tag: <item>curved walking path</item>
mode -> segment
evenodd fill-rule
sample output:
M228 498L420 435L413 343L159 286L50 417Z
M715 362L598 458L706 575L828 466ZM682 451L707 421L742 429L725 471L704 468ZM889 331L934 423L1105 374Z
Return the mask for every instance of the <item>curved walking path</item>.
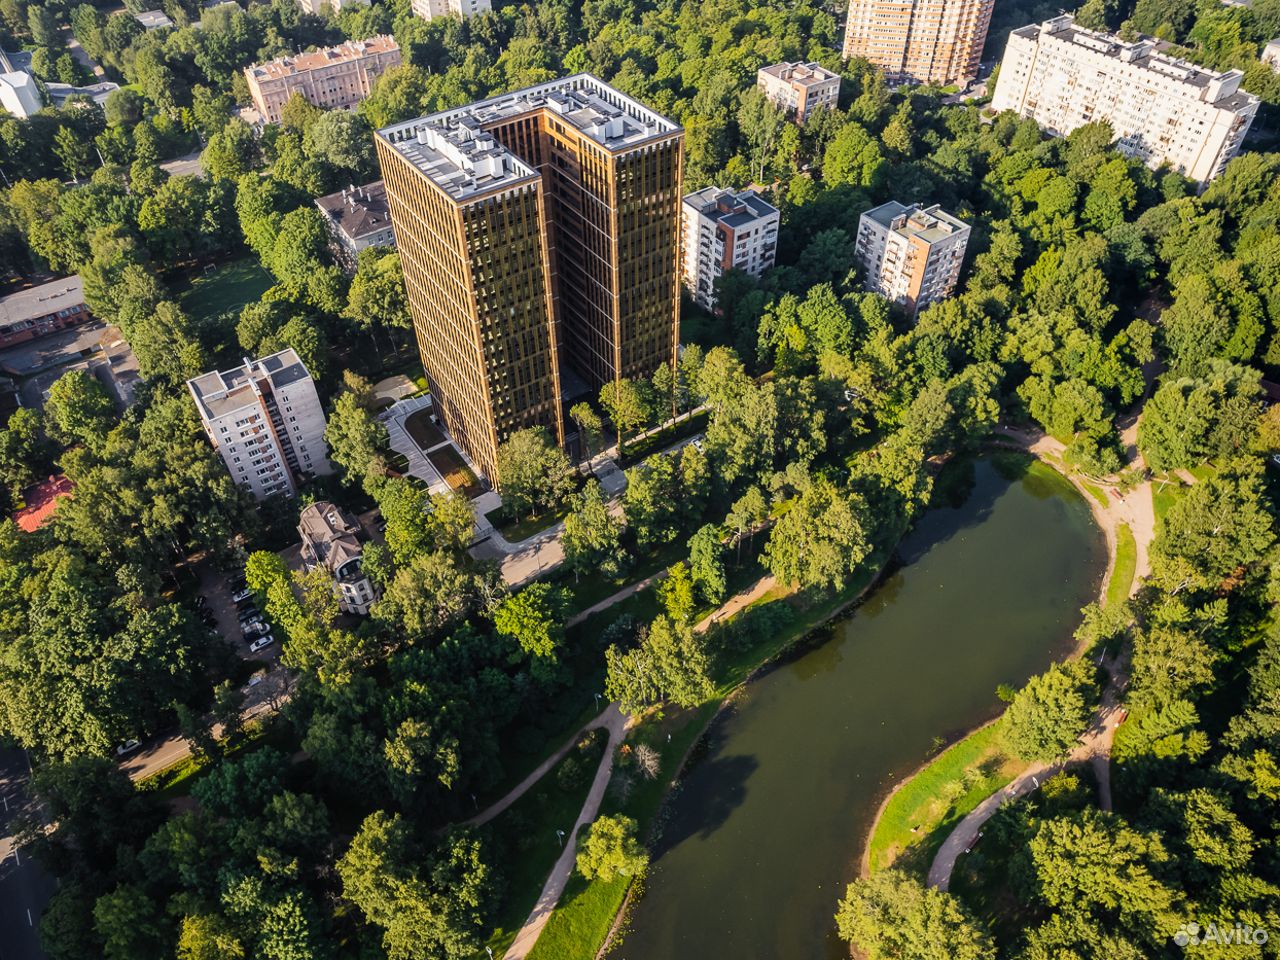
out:
M625 734L629 721L615 702L583 730L601 726L608 730L608 742L586 800L575 823L564 838L564 849L555 864L532 911L504 956L504 960L523 960L533 948L559 900L575 865L577 836L580 829L595 819L612 774L615 753ZM510 804L507 797L498 802Z
M1080 738L1080 744L1064 759L1052 764L1038 763L1031 765L1005 787L991 795L961 820L942 844L929 869L927 884L946 892L959 855L969 850L981 835L982 829L1002 804L1038 789L1040 782L1073 763L1089 762L1098 782L1100 809L1112 810L1109 760L1115 733L1122 716L1120 702L1128 671L1127 651L1123 650L1103 664L1110 675L1101 695L1099 707L1088 730ZM1078 478L1061 470L1081 490L1107 540L1110 556L1103 591L1115 567L1117 528L1128 524L1136 544L1137 562L1128 595L1133 596L1150 570L1149 546L1155 535L1155 518L1150 481L1145 482L1122 496L1113 484L1099 483L1109 501L1104 508ZM1051 437L1002 426L999 434L1016 441L1043 460L1049 455L1050 465L1060 468L1063 445Z

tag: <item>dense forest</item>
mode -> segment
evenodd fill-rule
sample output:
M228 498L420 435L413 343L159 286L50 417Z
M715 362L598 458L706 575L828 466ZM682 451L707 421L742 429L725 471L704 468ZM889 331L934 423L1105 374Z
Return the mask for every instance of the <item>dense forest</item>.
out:
M840 588L891 546L929 501L935 458L976 448L1000 417L1034 423L1064 442L1073 467L1099 477L1126 467L1117 424L1147 396L1138 445L1153 471L1216 463L1216 473L1166 515L1150 586L1120 614L1085 616L1091 638L1133 643L1132 719L1117 747L1117 813L1103 816L1070 776L1002 815L987 869L1002 883L1000 916L892 873L851 892L838 925L872 957L1069 957L1159 955L1186 916L1223 917L1277 929L1277 603L1274 489L1263 458L1280 447L1280 421L1260 404L1259 376L1280 366L1280 154L1249 150L1207 189L1118 155L1103 124L1060 138L928 88L891 89L867 63L840 64L838 16L809 2L587 0L508 5L470 20L417 21L403 0L313 18L287 0L210 8L169 0L174 28L144 32L132 17L92 6L0 0L0 46L32 48L34 71L48 82L86 80L66 46L69 33L123 87L106 101L0 120L0 264L11 279L78 271L93 312L122 329L147 382L121 420L87 377L61 380L42 412L20 410L0 433L0 476L7 499L56 467L78 490L36 534L0 524L0 732L31 750L51 834L30 827L37 854L63 879L41 926L53 959L472 957L494 923L519 846L499 829L452 828L605 690L630 708L701 703L728 656L752 642L741 624L695 635L693 612L722 600L745 538L766 529L759 562L807 603ZM350 278L333 262L313 196L377 177L369 133L377 126L578 70L589 70L679 121L686 128L687 186L757 184L783 211L778 266L759 279L726 275L715 317L685 304L680 368L616 386L571 413L589 449L705 403L707 443L631 467L620 519L544 435L519 435L502 450L516 509L566 511L564 573L514 593L469 553L470 508L399 476L374 413L375 342L407 344L409 321L397 254L373 250ZM296 505L248 503L205 443L183 380L224 360L293 346L322 383L337 479L306 494L377 504L388 529L366 560L386 596L357 628L340 619L326 585L288 571L272 551L296 521ZM851 231L861 211L888 199L941 205L974 226L960 291L911 321L860 286ZM297 684L269 738L239 728L233 657L201 623L193 604L194 563L239 564L279 630ZM393 32L406 56L355 113L324 113L297 99L260 137L234 113L247 99L241 68L291 49ZM1088 2L1082 21L1164 36L1210 67L1240 66L1264 103L1254 144L1274 137L1280 81L1256 61L1263 41L1280 33L1280 3ZM130 784L111 759L115 743L179 724L208 764L179 809ZM174 292L183 270L230 256L254 257L273 278L267 294L238 311L195 321ZM794 125L753 89L760 65L812 58L844 74L840 108ZM656 557L675 567L656 619L567 628L586 582L649 573ZM1095 679L1065 668L1020 694L1029 725L1059 733L1093 706ZM197 148L208 177L168 176L159 163ZM998 4L997 22L1012 27L1042 14ZM227 725L217 744L193 720L208 711Z

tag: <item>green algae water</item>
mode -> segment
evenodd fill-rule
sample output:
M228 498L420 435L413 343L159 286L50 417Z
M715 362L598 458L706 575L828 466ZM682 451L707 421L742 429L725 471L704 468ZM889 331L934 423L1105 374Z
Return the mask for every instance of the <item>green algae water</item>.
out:
M870 823L886 790L929 758L935 737L953 739L999 712L995 689L1001 682L1019 684L1070 650L1081 607L1096 598L1105 564L1105 544L1085 502L1067 482L1045 466L1001 457L949 467L945 492L899 547L898 566L855 611L824 629L817 643L749 685L737 702L714 721L669 806L643 896L633 911L628 935L613 956L629 960L828 960L849 955L835 935L833 915L846 883L854 876Z

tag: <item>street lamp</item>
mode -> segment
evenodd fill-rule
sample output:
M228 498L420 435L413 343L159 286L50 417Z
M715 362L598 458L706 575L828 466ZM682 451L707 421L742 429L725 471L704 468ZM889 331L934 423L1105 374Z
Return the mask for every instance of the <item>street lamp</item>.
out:
M493 952L491 947L487 946L485 947L488 957L492 960L493 956Z
M600 693L593 693L595 700L595 707L598 712L599 707Z
M565 831L557 829L556 834L561 847L562 849L564 844Z

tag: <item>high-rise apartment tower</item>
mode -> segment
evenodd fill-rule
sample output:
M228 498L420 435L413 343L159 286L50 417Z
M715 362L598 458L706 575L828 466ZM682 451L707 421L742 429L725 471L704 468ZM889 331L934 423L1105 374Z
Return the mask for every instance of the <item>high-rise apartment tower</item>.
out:
M861 214L856 243L856 258L866 271L866 286L902 306L914 317L920 309L950 295L957 283L970 232L969 226L935 205L927 208L891 201Z
M995 0L850 0L843 51L844 58L863 57L882 69L890 81L943 85L967 82L976 78Z
M680 194L683 132L679 126L588 74L580 74L382 129L375 137L422 359L438 411L448 431L486 475L496 479L497 448L513 431L540 424L564 443L560 363L566 363L595 390L619 378L648 376L661 364L672 362L678 337Z

